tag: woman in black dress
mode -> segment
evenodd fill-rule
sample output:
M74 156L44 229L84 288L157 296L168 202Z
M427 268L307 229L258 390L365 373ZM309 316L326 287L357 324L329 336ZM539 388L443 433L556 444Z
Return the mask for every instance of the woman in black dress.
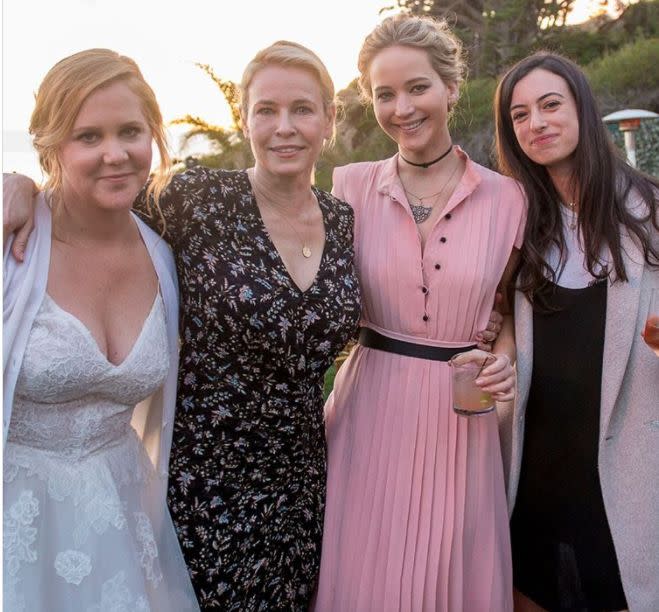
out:
M516 610L659 610L659 487L658 417L659 361L641 337L652 288L659 287L659 221L657 217L657 181L627 166L611 142L584 74L575 64L555 54L539 53L520 61L504 76L498 87L495 103L498 154L501 169L521 182L528 196L529 207L515 307L518 382L517 407L501 419L502 447L510 452L509 503L514 506L511 525Z
M242 121L257 163L250 170L230 171L195 168L175 177L161 199L165 238L172 247L177 264L182 305L182 336L177 409L170 464L169 504L201 607L207 610L306 610L315 587L319 563L326 476L322 394L324 373L355 331L360 311L358 284L353 269L353 211L347 204L311 186L311 176L324 142L333 136L335 112L333 84L324 66L314 53L295 43L279 42L259 52L246 69L242 84ZM142 199L137 209L146 210Z

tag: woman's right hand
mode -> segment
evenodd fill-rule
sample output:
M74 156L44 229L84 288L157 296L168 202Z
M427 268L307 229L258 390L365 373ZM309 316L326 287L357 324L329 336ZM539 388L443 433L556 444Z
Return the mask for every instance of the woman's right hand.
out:
M34 226L35 194L39 193L36 185L29 177L19 174L3 174L3 243L5 243L10 234L15 234L11 250L14 257L19 263L23 261L28 238Z

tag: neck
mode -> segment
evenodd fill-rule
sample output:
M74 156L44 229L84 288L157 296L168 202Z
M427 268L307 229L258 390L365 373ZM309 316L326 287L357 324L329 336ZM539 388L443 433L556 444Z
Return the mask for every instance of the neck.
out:
M404 181L417 181L422 183L429 182L433 183L444 178L453 171L456 161L457 154L452 149L443 159L428 168L413 166L407 163L399 156L397 165L399 177Z
M63 193L61 198L57 200L53 208L53 225L54 235L58 240L72 244L95 243L107 243L121 241L129 242L138 237L139 232L135 223L130 214L130 209L106 210L80 203L75 197L70 194Z
M399 150L400 159L407 164L413 167L419 168L424 170L430 168L430 167L440 163L443 160L451 153L452 149L452 143L449 143L448 147L445 149L438 155L429 160L420 162L409 158L404 154L402 150Z
M553 184L560 197L562 202L566 205L574 204L574 209L578 211L578 189L571 169L565 168L547 168L548 173Z
M263 169L257 164L248 170L248 176L257 195L266 198L268 202L280 209L293 212L306 209L312 201L311 176L292 175L288 176L275 175Z

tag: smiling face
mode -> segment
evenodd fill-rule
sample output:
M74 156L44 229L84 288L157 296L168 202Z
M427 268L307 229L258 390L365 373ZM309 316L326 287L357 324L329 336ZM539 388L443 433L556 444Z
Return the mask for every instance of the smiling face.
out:
M579 122L575 99L563 78L549 71L537 68L521 79L514 87L511 100L510 113L514 132L521 149L532 161L546 167L550 171L560 169L571 170L573 163L573 156L579 141Z
M62 170L62 195L66 204L73 205L95 206L105 210L128 209L145 183L149 173L152 155L152 137L139 99L125 82L119 81L95 91L89 95L82 105L69 135L59 147L59 160Z
M310 176L314 165L318 159L325 139L331 138L335 113L333 104L328 109L323 102L320 84L309 70L292 66L270 65L258 70L248 87L248 106L243 120L245 136L249 138L258 170L267 172L276 177Z
M374 57L369 70L375 116L381 128L398 144L400 153L407 159L420 163L433 159L445 151L451 140L447 124L450 106L457 100L458 86L454 83L445 84L432 66L426 50L397 45L383 49Z

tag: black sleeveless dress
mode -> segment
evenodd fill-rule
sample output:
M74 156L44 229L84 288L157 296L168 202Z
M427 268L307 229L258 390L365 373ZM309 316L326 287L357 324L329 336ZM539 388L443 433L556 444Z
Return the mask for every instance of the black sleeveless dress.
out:
M549 611L605 611L627 609L614 547L604 507L597 465L602 367L606 305L607 281L602 281L581 289L570 289L551 284L545 292L548 304L560 310L547 314L535 312L533 319L533 372L527 409L523 457L516 503L511 523L514 583L515 588Z

